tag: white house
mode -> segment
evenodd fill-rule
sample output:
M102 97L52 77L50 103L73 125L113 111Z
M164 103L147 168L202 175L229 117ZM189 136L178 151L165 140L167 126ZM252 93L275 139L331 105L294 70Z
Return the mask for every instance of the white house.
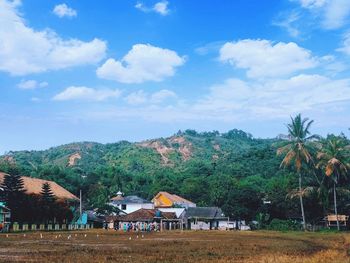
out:
M204 230L219 229L223 229L228 226L229 218L225 216L220 208L216 207L189 207L186 211L186 213L184 217L186 222L187 228L193 230Z
M111 198L111 200L109 204L117 208L127 214L129 214L140 209L154 209L154 204L151 202L137 196L133 195L127 196L123 196L123 193L119 191L115 197Z

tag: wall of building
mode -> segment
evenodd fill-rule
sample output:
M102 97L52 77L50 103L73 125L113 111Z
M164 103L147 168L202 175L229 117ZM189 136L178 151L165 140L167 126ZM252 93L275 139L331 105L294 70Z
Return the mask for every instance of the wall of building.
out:
M209 222L199 221L200 220L193 222L190 223L190 229L193 230L210 230L210 224Z

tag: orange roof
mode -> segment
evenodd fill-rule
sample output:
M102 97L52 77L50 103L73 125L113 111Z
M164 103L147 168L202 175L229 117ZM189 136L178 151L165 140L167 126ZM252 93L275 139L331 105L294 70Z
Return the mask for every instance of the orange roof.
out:
M175 204L184 204L195 205L194 203L180 196L163 191L159 192L152 200L155 204L155 206L160 207L170 207L168 206L170 205L166 203L160 198L158 197L162 196L166 197L170 203L173 203L170 206L174 205Z
M40 194L42 189L42 185L45 183L49 183L51 187L51 189L53 193L58 199L62 199L79 200L77 197L56 183L55 182L41 179L23 176L20 176L23 178L24 186L25 189L27 194ZM0 172L0 184L4 179L6 173Z

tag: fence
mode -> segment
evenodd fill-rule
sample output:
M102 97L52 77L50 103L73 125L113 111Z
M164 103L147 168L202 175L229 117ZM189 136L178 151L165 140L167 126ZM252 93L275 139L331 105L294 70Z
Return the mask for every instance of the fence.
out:
M28 231L54 231L79 230L83 230L92 229L94 228L93 224L19 224L15 222L11 225L13 226L9 228L9 231L13 232Z

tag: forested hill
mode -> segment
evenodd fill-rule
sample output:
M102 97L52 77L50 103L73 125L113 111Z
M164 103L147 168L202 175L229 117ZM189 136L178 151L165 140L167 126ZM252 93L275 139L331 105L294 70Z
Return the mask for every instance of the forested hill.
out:
M284 196L295 186L295 178L286 171L279 169L280 157L276 157L276 145L279 139L256 139L241 130L232 130L226 133L212 132L197 133L193 130L185 130L170 137L134 143L124 141L108 144L102 144L91 142L74 143L51 148L43 151L23 151L11 152L1 157L0 170L7 172L53 180L75 193L82 188L88 205L93 206L100 206L111 196L119 190L129 194L137 194L146 198L150 198L157 192L161 190L179 194L184 196L201 205L212 205L225 206L229 198L244 198L244 193L253 203L267 195L271 198L277 194Z

